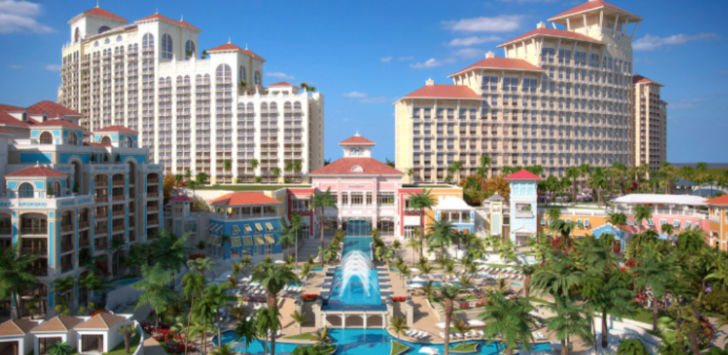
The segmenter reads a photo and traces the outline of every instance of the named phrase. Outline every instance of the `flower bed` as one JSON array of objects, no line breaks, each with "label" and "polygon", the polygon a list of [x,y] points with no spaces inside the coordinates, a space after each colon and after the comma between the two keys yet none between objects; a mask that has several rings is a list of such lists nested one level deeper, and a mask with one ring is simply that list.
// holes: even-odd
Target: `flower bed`
[{"label": "flower bed", "polygon": [[301,298],[302,298],[304,302],[314,302],[319,296],[319,294],[301,294]]},{"label": "flower bed", "polygon": [[257,303],[264,303],[267,301],[267,297],[265,296],[257,296],[245,295],[247,296],[243,296],[243,301],[245,302],[252,303],[250,302]]},{"label": "flower bed", "polygon": [[404,296],[393,296],[392,299],[393,302],[406,302],[407,298]]}]

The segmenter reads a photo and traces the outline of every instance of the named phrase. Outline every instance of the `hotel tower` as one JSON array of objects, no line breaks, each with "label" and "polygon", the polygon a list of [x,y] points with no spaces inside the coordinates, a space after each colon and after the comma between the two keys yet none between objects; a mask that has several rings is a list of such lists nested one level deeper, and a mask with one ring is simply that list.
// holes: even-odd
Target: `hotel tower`
[{"label": "hotel tower", "polygon": [[207,172],[211,183],[253,182],[258,175],[264,182],[276,182],[281,180],[272,173],[276,167],[293,183],[305,179],[308,172],[323,166],[323,140],[324,96],[317,92],[310,92],[285,82],[263,86],[263,67],[265,59],[248,49],[229,42],[203,51],[198,38],[201,30],[183,19],[175,20],[156,14],[132,22],[97,6],[69,20],[71,39],[62,49],[62,83],[59,89],[59,103],[84,115],[83,126],[92,131],[116,125],[139,131],[141,145],[148,148],[153,161],[164,165],[165,173],[177,174]]},{"label": "hotel tower", "polygon": [[[402,172],[412,169],[414,182],[441,182],[448,176],[447,170],[455,160],[461,162],[460,177],[475,174],[483,155],[491,157],[488,175],[495,175],[505,166],[526,166],[541,165],[545,176],[563,176],[568,167],[589,164],[593,167],[607,167],[617,162],[630,166],[648,161],[636,159],[635,147],[642,147],[635,112],[635,87],[633,83],[632,42],[642,18],[603,1],[591,0],[549,19],[550,25],[541,23],[533,30],[499,45],[506,57],[498,57],[489,52],[484,59],[452,74],[453,85],[436,85],[429,79],[425,86],[401,98],[395,103],[396,165]],[[665,137],[662,129],[659,139],[664,160]],[[664,127],[665,112],[659,117]]]}]

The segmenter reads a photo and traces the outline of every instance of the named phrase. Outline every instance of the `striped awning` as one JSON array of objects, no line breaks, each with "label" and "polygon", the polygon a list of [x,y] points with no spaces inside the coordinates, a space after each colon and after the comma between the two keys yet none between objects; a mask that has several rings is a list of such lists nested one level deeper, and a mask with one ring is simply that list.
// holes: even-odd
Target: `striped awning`
[{"label": "striped awning", "polygon": [[265,244],[264,239],[262,236],[255,236],[254,238],[255,244],[256,246],[260,246]]},{"label": "striped awning", "polygon": [[253,238],[251,237],[244,237],[242,238],[243,244],[243,246],[247,247],[252,246],[254,245]]},{"label": "striped awning", "polygon": [[259,232],[263,230],[263,226],[262,228],[261,224],[257,223],[256,222],[255,227],[257,232]]},{"label": "striped awning", "polygon": [[242,242],[240,238],[238,237],[233,237],[235,238],[231,238],[231,246],[234,247],[240,247],[242,246]]},{"label": "striped awning", "polygon": [[268,231],[272,231],[273,229],[273,227],[271,223],[266,223],[267,232]]},{"label": "striped awning", "polygon": [[218,245],[219,243],[219,237],[214,235],[211,235],[208,240],[208,243],[214,245]]},{"label": "striped awning", "polygon": [[215,233],[220,233],[222,231],[223,227],[223,225],[218,225],[216,229],[215,228]]},{"label": "striped awning", "polygon": [[244,224],[244,229],[245,233],[249,233],[252,232],[252,227],[251,229],[250,225],[246,224],[245,226]]},{"label": "striped awning", "polygon": [[209,232],[213,232],[213,231],[217,226],[218,225],[212,224],[209,227]]},{"label": "striped awning", "polygon": [[263,237],[265,237],[266,244],[275,244],[275,237],[274,239],[273,235],[267,234]]}]

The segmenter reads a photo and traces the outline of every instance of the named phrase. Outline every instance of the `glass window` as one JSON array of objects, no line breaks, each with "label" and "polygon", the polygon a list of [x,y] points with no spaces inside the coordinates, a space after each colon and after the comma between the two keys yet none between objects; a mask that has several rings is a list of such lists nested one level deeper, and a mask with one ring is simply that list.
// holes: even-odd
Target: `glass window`
[{"label": "glass window", "polygon": [[165,33],[162,37],[161,48],[161,54],[163,59],[171,59],[173,58],[172,45],[172,39],[170,35],[166,34]]},{"label": "glass window", "polygon": [[19,197],[22,198],[33,198],[34,196],[34,190],[33,186],[29,183],[25,183],[21,184],[18,190]]},{"label": "glass window", "polygon": [[153,34],[149,33],[148,33],[143,36],[142,46],[143,50],[148,49],[154,49],[154,38]]},{"label": "glass window", "polygon": [[189,40],[185,43],[185,47],[186,59],[196,56],[196,47],[194,42],[190,40]]},{"label": "glass window", "polygon": [[98,34],[101,34],[102,33],[110,30],[110,27],[106,26],[101,26],[98,30]]}]

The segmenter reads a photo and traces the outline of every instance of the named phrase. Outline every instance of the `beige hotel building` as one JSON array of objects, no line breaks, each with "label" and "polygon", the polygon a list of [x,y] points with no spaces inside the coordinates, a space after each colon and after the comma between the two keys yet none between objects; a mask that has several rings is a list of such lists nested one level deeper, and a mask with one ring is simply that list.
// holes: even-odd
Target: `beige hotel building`
[{"label": "beige hotel building", "polygon": [[[541,23],[533,30],[498,46],[505,51],[505,57],[497,57],[489,52],[484,59],[451,75],[454,85],[436,85],[429,79],[425,86],[399,99],[395,104],[396,166],[403,171],[414,169],[414,182],[441,182],[448,176],[447,169],[454,161],[460,161],[462,166],[459,176],[475,174],[481,155],[491,156],[490,175],[497,174],[503,166],[521,166],[542,165],[546,176],[563,176],[568,167],[584,164],[605,168],[615,162],[631,165],[652,162],[635,153],[635,147],[644,147],[642,139],[647,136],[650,148],[659,141],[661,152],[655,160],[664,159],[665,143],[664,130],[640,131],[637,126],[635,100],[641,105],[647,95],[659,91],[659,87],[652,85],[643,90],[633,84],[632,63],[632,43],[641,17],[600,0],[592,0],[549,19],[553,28]],[[658,118],[663,128],[665,120],[664,105],[650,101],[654,110],[663,105]]]},{"label": "beige hotel building", "polygon": [[[287,165],[301,166],[298,170],[285,172],[292,182],[305,181],[308,172],[323,166],[323,144],[324,96],[317,92],[309,92],[284,82],[263,86],[263,67],[265,59],[248,49],[229,43],[207,49],[204,56],[199,37],[201,30],[183,19],[178,21],[156,14],[131,22],[102,8],[97,7],[79,14],[69,21],[71,38],[62,50],[62,83],[59,89],[59,103],[84,115],[83,126],[93,131],[114,125],[123,126],[140,132],[140,144],[148,148],[152,160],[163,165],[166,173],[182,174],[189,169],[193,175],[199,172],[209,173],[211,183],[253,182],[255,176],[261,176],[264,183],[279,181],[272,173],[276,167],[283,171]],[[259,164],[254,170],[250,163],[255,159]],[[232,166],[226,170],[228,160]]]}]

